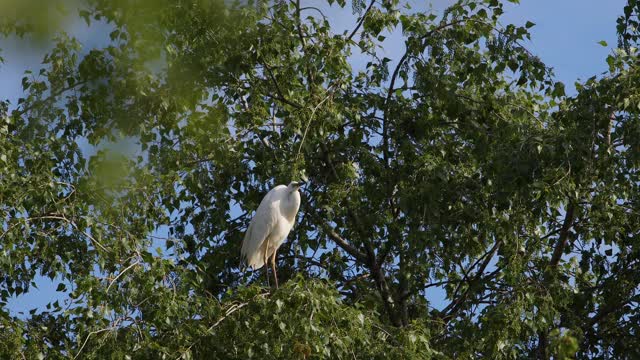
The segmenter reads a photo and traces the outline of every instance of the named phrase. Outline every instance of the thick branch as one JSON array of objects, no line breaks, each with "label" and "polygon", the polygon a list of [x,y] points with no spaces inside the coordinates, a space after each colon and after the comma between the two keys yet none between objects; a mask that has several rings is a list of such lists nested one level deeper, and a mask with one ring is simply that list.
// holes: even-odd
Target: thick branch
[{"label": "thick branch", "polygon": [[393,248],[394,242],[390,241],[388,241],[384,243],[383,242],[381,250],[379,252],[376,262],[381,264],[385,262],[387,257]]},{"label": "thick branch", "polygon": [[611,131],[612,133],[613,124],[616,118],[615,113],[616,112],[612,112],[609,119],[607,126],[606,135],[606,139],[607,151],[610,151],[611,147]]},{"label": "thick branch", "polygon": [[564,221],[559,234],[558,240],[554,249],[549,265],[551,267],[556,267],[560,260],[568,241],[569,230],[573,223],[575,207],[574,203],[570,202],[567,208]]},{"label": "thick branch", "polygon": [[402,325],[401,319],[397,315],[395,309],[395,305],[384,274],[382,267],[375,265],[370,267],[372,274],[381,296],[383,301],[384,306],[389,318],[393,325],[397,327],[401,327]]},{"label": "thick branch", "polygon": [[[560,230],[558,238],[551,258],[549,262],[549,268],[552,269],[556,268],[561,258],[568,241],[569,231],[573,223],[575,208],[574,202],[570,201],[567,207],[564,221]],[[538,333],[537,357],[540,359],[548,359],[548,329],[541,329]],[[548,271],[545,275],[545,281],[549,281],[550,277],[550,273]]]},{"label": "thick branch", "polygon": [[407,268],[407,261],[405,253],[405,249],[401,248],[400,253],[399,276],[399,286],[397,294],[397,299],[399,310],[400,316],[403,326],[407,326],[409,323],[407,300],[408,296],[404,295],[409,293],[409,281],[410,275]]},{"label": "thick branch", "polygon": [[324,222],[320,222],[322,227],[329,236],[337,245],[363,264],[368,264],[368,257],[357,249],[357,248],[352,245],[343,238],[333,229],[329,225]]}]

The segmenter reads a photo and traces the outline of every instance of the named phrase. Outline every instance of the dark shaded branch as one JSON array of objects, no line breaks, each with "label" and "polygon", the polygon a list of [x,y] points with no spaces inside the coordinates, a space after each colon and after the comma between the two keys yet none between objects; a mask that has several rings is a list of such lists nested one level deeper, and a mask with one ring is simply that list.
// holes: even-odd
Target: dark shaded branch
[{"label": "dark shaded branch", "polygon": [[64,87],[52,93],[51,93],[49,97],[41,101],[35,101],[26,106],[21,110],[16,110],[11,114],[14,116],[21,116],[28,112],[34,108],[38,105],[42,105],[48,103],[52,101],[64,93],[88,82],[88,80],[83,80],[66,87]]},{"label": "dark shaded branch", "polygon": [[[550,269],[555,269],[557,266],[561,258],[568,241],[569,230],[573,226],[573,222],[575,209],[575,203],[570,200],[565,213],[565,218],[559,232],[559,235],[551,258],[548,265]],[[541,329],[538,333],[538,343],[536,351],[536,355],[538,359],[548,359],[548,342],[549,344],[548,335],[548,329]],[[544,277],[546,282],[551,280],[550,272],[546,272]]]},{"label": "dark shaded branch", "polygon": [[351,41],[359,29],[362,25],[366,17],[375,3],[375,0],[372,0],[369,5],[365,11],[365,12],[358,22],[355,27],[347,38],[347,42]]},{"label": "dark shaded branch", "polygon": [[296,8],[296,20],[297,18],[296,24],[297,32],[300,40],[303,47],[306,47],[306,42],[302,29],[301,11],[300,0],[296,0],[295,6]]},{"label": "dark shaded branch", "polygon": [[[386,170],[388,170],[390,165],[389,162],[389,121],[388,117],[391,98],[395,89],[395,84],[402,67],[409,57],[412,49],[407,41],[405,52],[398,62],[393,72],[383,106],[382,128],[383,154],[384,165]],[[445,28],[465,21],[465,19],[459,19],[449,23],[443,24],[428,32],[419,39],[422,40]],[[386,185],[389,196],[389,205],[393,213],[393,199],[391,186],[388,181]],[[383,255],[379,258],[383,260],[391,249],[386,249]]]},{"label": "dark shaded branch", "polygon": [[395,310],[395,304],[393,299],[384,274],[382,267],[374,264],[370,269],[371,269],[374,280],[382,298],[383,303],[386,311],[392,324],[397,327],[402,327],[402,322],[400,318],[397,314]]},{"label": "dark shaded branch", "polygon": [[[388,115],[389,105],[390,100],[393,93],[395,89],[395,83],[398,76],[401,68],[409,57],[411,50],[407,44],[407,47],[404,54],[399,61],[394,70],[390,81],[390,85],[384,102],[383,117],[383,127],[385,126]],[[419,40],[424,40],[435,33],[440,31],[450,26],[456,25],[463,22],[468,19],[460,19],[439,26],[423,35]],[[383,135],[385,132],[383,128]]]},{"label": "dark shaded branch", "polygon": [[275,99],[299,109],[299,108],[303,107],[285,98],[277,81],[271,69],[267,64],[265,61],[263,64],[269,76],[275,87],[278,97],[276,98]]},{"label": "dark shaded branch", "polygon": [[[609,303],[600,306],[596,314],[583,325],[584,333],[593,332],[596,324],[598,324],[610,315],[621,309],[626,305],[635,301],[637,295],[637,291],[639,283],[635,276],[638,270],[638,262],[635,263],[628,265],[623,271],[616,274],[605,280],[601,286],[608,282],[610,286],[616,286],[617,291],[616,294],[617,299],[609,301]],[[595,291],[596,287],[587,289],[590,291]]]},{"label": "dark shaded branch", "polygon": [[318,12],[323,18],[323,19],[327,19],[327,17],[319,8],[312,6],[308,6],[300,8],[300,11],[309,10],[314,10]]},{"label": "dark shaded branch", "polygon": [[407,326],[409,323],[407,300],[408,296],[404,295],[409,293],[409,281],[410,275],[407,268],[407,261],[405,253],[405,249],[401,248],[400,251],[399,276],[399,286],[397,295],[397,299],[400,316],[403,326]]},{"label": "dark shaded branch", "polygon": [[607,151],[610,151],[611,147],[611,132],[613,127],[613,123],[616,119],[615,112],[612,112],[609,119],[607,126],[606,135],[606,139]]},{"label": "dark shaded branch", "polygon": [[393,244],[391,241],[387,241],[382,245],[382,249],[379,252],[376,262],[379,263],[384,263],[386,260],[386,258],[392,250]]},{"label": "dark shaded branch", "polygon": [[291,106],[297,109],[301,109],[303,107],[302,106],[285,98],[278,95],[267,94],[263,94],[266,96],[272,99],[279,101],[283,103]]},{"label": "dark shaded branch", "polygon": [[328,224],[324,222],[320,222],[323,229],[336,244],[357,260],[363,264],[368,264],[368,257],[348,242],[343,238],[333,229]]},{"label": "dark shaded branch", "polygon": [[[306,55],[307,45],[302,28],[301,9],[300,0],[295,0],[295,3],[292,2],[295,6],[296,25],[297,33],[301,43],[302,50]],[[314,77],[310,67],[310,63],[307,62],[306,71],[307,82],[309,87],[310,98],[313,98],[314,90],[313,83]]]},{"label": "dark shaded branch", "polygon": [[327,264],[324,264],[312,258],[295,254],[294,255],[290,255],[282,257],[281,258],[280,260],[293,260],[297,259],[302,261],[306,264],[312,265],[322,269],[327,270]]},{"label": "dark shaded branch", "polygon": [[[446,284],[458,282],[459,283],[463,281],[461,280],[443,280],[445,281],[441,281],[427,284],[421,289],[407,290],[399,294],[399,298],[402,299],[406,299],[410,297],[412,295],[420,293],[418,292],[424,290],[425,290],[429,288],[439,286],[446,285]],[[488,276],[491,277],[493,276]]]},{"label": "dark shaded branch", "polygon": [[468,283],[468,287],[465,292],[456,299],[452,301],[449,305],[442,310],[442,319],[446,322],[452,319],[455,314],[459,311],[466,300],[469,296],[474,287],[482,280],[482,276],[487,267],[501,245],[503,241],[499,240],[494,245],[491,250],[483,256],[484,260],[477,271],[475,275]]},{"label": "dark shaded branch", "polygon": [[[371,243],[366,240],[364,243],[366,254],[368,258],[367,261],[364,261],[363,264],[379,263],[383,263],[379,261],[376,262],[374,249]],[[337,171],[334,164],[329,155],[329,150],[325,143],[321,143],[322,150],[326,156],[325,161],[329,164],[330,168],[336,182],[339,178]],[[362,229],[361,225],[357,217],[349,207],[347,213],[350,219],[354,224],[357,229]]]},{"label": "dark shaded branch", "polygon": [[575,207],[574,202],[570,201],[566,211],[564,222],[560,230],[559,236],[552,255],[549,265],[552,268],[557,266],[560,260],[568,241],[569,230],[573,224],[574,215]]},{"label": "dark shaded branch", "polygon": [[536,353],[537,359],[541,360],[545,360],[549,359],[548,350],[548,345],[547,347],[548,342],[547,333],[545,332],[539,332],[538,347],[537,345]]}]

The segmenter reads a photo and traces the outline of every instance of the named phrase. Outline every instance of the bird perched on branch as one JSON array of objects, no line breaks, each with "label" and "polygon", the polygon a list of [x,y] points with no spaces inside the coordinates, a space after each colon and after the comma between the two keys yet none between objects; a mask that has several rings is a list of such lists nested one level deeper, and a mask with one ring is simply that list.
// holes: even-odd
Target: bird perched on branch
[{"label": "bird perched on branch", "polygon": [[300,194],[298,190],[305,182],[292,181],[288,186],[279,185],[270,190],[260,203],[255,215],[251,220],[242,244],[241,255],[248,266],[256,270],[266,265],[267,285],[269,282],[268,265],[270,261],[274,276],[276,288],[278,288],[278,283],[275,260],[277,251],[288,235],[294,224],[301,200]]}]

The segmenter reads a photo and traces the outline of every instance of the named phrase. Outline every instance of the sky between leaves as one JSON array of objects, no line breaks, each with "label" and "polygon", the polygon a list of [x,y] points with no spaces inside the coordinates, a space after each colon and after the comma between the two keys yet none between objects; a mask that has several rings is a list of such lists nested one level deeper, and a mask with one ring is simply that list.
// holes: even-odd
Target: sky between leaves
[{"label": "sky between leaves", "polygon": [[[524,44],[534,54],[540,57],[544,63],[553,68],[557,79],[565,83],[569,95],[575,93],[574,83],[605,72],[607,68],[605,58],[617,44],[615,26],[617,17],[621,14],[626,0],[522,0],[520,4],[506,4],[505,14],[502,19],[503,24],[513,23],[521,25],[529,21],[536,24],[531,30],[532,40]],[[14,39],[0,39],[0,54],[6,61],[0,65],[0,99],[9,99],[13,105],[21,95],[21,80],[26,69],[39,70],[42,57],[47,50],[46,43],[39,46]],[[57,283],[41,278],[37,281],[38,288],[16,298],[9,302],[8,307],[13,315],[21,316],[21,312],[25,313],[34,308],[43,309],[46,304],[62,298],[55,290]],[[108,26],[95,24],[88,30],[83,21],[77,20],[66,25],[67,31],[78,39],[88,49],[97,46],[104,46],[108,41]],[[330,19],[337,33],[353,28],[354,20],[350,6],[340,9],[335,5],[331,8],[324,6],[323,11]],[[382,54],[391,59],[394,64],[401,55],[405,46],[398,40],[400,31],[389,33]],[[412,11],[422,11],[429,8],[439,12],[454,0],[406,0]],[[359,57],[352,58],[354,68],[358,68]],[[313,2],[317,4],[320,0],[302,0],[302,2]],[[439,307],[437,299],[431,299],[435,307]],[[609,45],[604,47],[598,43],[603,40]],[[433,293],[434,298],[440,298],[443,294]]]}]

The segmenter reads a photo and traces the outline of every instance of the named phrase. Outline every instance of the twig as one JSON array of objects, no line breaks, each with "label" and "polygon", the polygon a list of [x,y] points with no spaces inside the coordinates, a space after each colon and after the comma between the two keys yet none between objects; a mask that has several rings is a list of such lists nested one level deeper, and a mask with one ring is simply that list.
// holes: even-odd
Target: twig
[{"label": "twig", "polygon": [[[64,221],[73,227],[75,230],[80,232],[101,249],[106,252],[111,252],[106,248],[99,242],[89,234],[82,230],[71,220],[62,215],[52,214],[54,215],[47,215],[25,218],[24,219],[25,222],[29,222],[35,220],[48,220],[46,219],[55,220],[60,220]],[[16,226],[20,224],[20,222],[16,222],[7,229],[4,233],[0,234],[0,240],[5,237],[7,233],[8,233]]]},{"label": "twig", "polygon": [[371,325],[376,328],[386,334],[392,341],[395,345],[399,345],[398,341],[396,340],[394,336],[385,329],[378,325],[374,323]]},{"label": "twig", "polygon": [[111,287],[119,277],[120,277],[127,271],[140,263],[139,260],[136,260],[136,261],[123,270],[112,280],[107,288],[106,292],[108,293]]},{"label": "twig", "polygon": [[308,6],[300,8],[300,11],[309,10],[314,10],[318,12],[324,19],[327,19],[327,17],[319,8],[311,6]]},{"label": "twig", "polygon": [[355,281],[356,281],[367,278],[371,275],[367,273],[366,273],[354,277],[350,279],[345,280],[343,284],[343,286],[347,285]]},{"label": "twig", "polygon": [[34,218],[35,219],[53,219],[62,220],[66,222],[70,225],[75,229],[80,232],[93,242],[95,246],[96,245],[101,249],[106,252],[111,252],[93,237],[83,230],[82,230],[71,220],[67,218],[63,215],[45,215],[47,216],[42,216]]},{"label": "twig", "polygon": [[332,90],[333,85],[328,88],[328,94],[313,108],[308,122],[302,137],[296,156],[296,160],[298,158],[301,152],[302,147],[311,124],[315,117],[315,115],[317,111],[323,103],[327,101],[334,94]]},{"label": "twig", "polygon": [[[234,304],[230,306],[222,317],[207,329],[207,332],[209,332],[219,325],[223,321],[228,317],[235,312],[248,305],[252,301],[258,297],[264,297],[269,295],[271,293],[267,292],[265,293],[259,294],[253,297],[250,301],[238,304]],[[192,343],[189,347],[176,358],[176,360],[182,358],[182,355],[190,351],[193,346],[199,341],[197,340]]]},{"label": "twig", "polygon": [[75,360],[79,356],[86,345],[89,339],[92,335],[95,335],[105,331],[109,331],[115,329],[112,327],[108,327],[110,328],[106,328],[90,332],[85,339],[81,347],[76,354],[73,359]]}]

